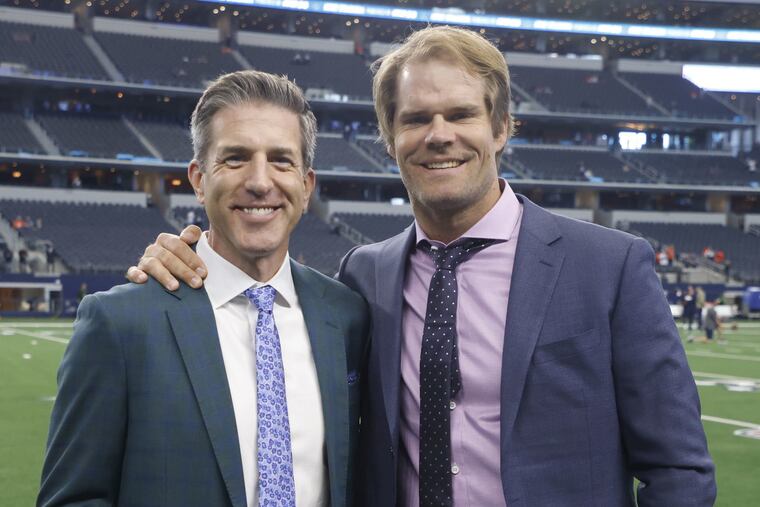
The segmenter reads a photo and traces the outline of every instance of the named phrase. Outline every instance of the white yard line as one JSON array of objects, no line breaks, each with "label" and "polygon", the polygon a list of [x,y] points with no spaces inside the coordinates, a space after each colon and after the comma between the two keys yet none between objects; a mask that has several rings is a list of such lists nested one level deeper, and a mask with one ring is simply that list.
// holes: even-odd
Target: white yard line
[{"label": "white yard line", "polygon": [[745,343],[730,341],[726,344],[718,344],[719,348],[724,347],[728,349],[729,348],[747,349],[756,351],[760,352],[760,344],[754,343]]},{"label": "white yard line", "polygon": [[73,328],[73,322],[69,323],[47,323],[45,324],[30,322],[25,323],[21,322],[17,323],[0,320],[0,328],[6,327],[13,328]]},{"label": "white yard line", "polygon": [[722,418],[706,415],[702,415],[701,419],[705,421],[713,422],[740,427],[755,429],[760,429],[760,425],[748,422]]},{"label": "white yard line", "polygon": [[703,351],[687,351],[687,355],[691,356],[695,356],[708,357],[729,359],[749,361],[760,362],[760,357],[756,356],[735,355],[729,354],[714,353]]},{"label": "white yard line", "polygon": [[57,343],[68,344],[70,340],[68,339],[53,337],[47,335],[25,331],[22,333],[14,334],[9,336],[32,338],[36,339],[49,341]]}]

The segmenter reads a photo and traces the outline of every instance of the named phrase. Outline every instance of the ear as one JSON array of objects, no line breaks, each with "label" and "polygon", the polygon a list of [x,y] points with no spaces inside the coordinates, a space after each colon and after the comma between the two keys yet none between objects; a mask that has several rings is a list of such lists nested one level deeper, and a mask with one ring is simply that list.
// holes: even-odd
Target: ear
[{"label": "ear", "polygon": [[508,140],[509,133],[511,125],[509,115],[505,115],[501,125],[501,133],[494,138],[497,152],[504,149]]},{"label": "ear", "polygon": [[203,181],[205,174],[202,172],[200,164],[197,160],[193,159],[188,166],[188,179],[194,190],[198,202],[203,205],[205,197]]},{"label": "ear", "polygon": [[395,149],[393,145],[391,144],[387,144],[386,147],[386,151],[389,156],[394,160],[396,160],[395,151]]},{"label": "ear", "polygon": [[315,187],[316,181],[316,175],[315,171],[310,167],[304,175],[304,204],[303,211],[304,215],[307,212],[310,199]]}]

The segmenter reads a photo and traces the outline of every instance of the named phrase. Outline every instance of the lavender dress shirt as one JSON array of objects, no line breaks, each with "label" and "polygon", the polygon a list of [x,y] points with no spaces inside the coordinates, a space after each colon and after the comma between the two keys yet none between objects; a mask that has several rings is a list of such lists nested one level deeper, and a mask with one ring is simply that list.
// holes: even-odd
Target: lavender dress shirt
[{"label": "lavender dress shirt", "polygon": [[[501,179],[502,194],[493,208],[461,237],[495,239],[501,241],[486,248],[459,266],[456,271],[458,287],[457,330],[462,388],[451,405],[452,481],[454,506],[505,506],[500,469],[500,383],[506,318],[513,267],[522,213],[522,206],[507,183]],[[398,469],[399,505],[419,507],[419,466],[420,356],[429,285],[435,269],[432,259],[418,248],[411,253],[403,291],[404,302],[402,320],[400,436],[402,443]],[[428,238],[415,222],[417,242]],[[442,246],[446,245],[436,241],[430,242]]]}]

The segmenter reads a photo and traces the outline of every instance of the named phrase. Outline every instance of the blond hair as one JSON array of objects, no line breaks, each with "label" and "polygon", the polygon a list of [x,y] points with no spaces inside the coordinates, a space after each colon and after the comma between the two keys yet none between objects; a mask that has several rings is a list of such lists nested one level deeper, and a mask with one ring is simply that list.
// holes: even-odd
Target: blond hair
[{"label": "blond hair", "polygon": [[380,136],[388,148],[393,146],[393,121],[396,110],[396,90],[398,74],[408,62],[417,59],[448,58],[452,59],[471,75],[482,78],[485,86],[485,103],[491,118],[491,125],[494,136],[500,135],[503,130],[503,121],[507,120],[507,139],[512,135],[513,123],[510,112],[510,88],[509,73],[504,56],[493,44],[484,37],[470,30],[448,26],[428,27],[414,32],[399,46],[373,64],[373,92],[374,104],[379,126]]},{"label": "blond hair", "polygon": [[207,87],[196,106],[191,118],[191,134],[194,157],[200,164],[201,170],[205,170],[204,163],[211,141],[211,123],[215,115],[224,108],[259,101],[281,107],[298,115],[300,128],[303,169],[305,171],[312,167],[315,151],[317,126],[315,117],[301,89],[286,77],[255,70],[243,70],[220,76]]}]

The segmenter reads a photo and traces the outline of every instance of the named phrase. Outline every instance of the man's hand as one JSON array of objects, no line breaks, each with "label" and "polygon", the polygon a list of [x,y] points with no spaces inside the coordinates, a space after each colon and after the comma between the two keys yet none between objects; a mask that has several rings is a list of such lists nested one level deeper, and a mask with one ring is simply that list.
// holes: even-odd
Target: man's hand
[{"label": "man's hand", "polygon": [[189,246],[197,242],[202,232],[200,228],[194,225],[188,225],[179,236],[162,232],[157,238],[155,242],[147,247],[137,266],[131,266],[128,270],[126,276],[129,281],[136,283],[146,283],[149,276],[153,277],[168,290],[176,290],[179,286],[178,278],[194,288],[200,288],[207,273],[205,265],[201,259]]}]

